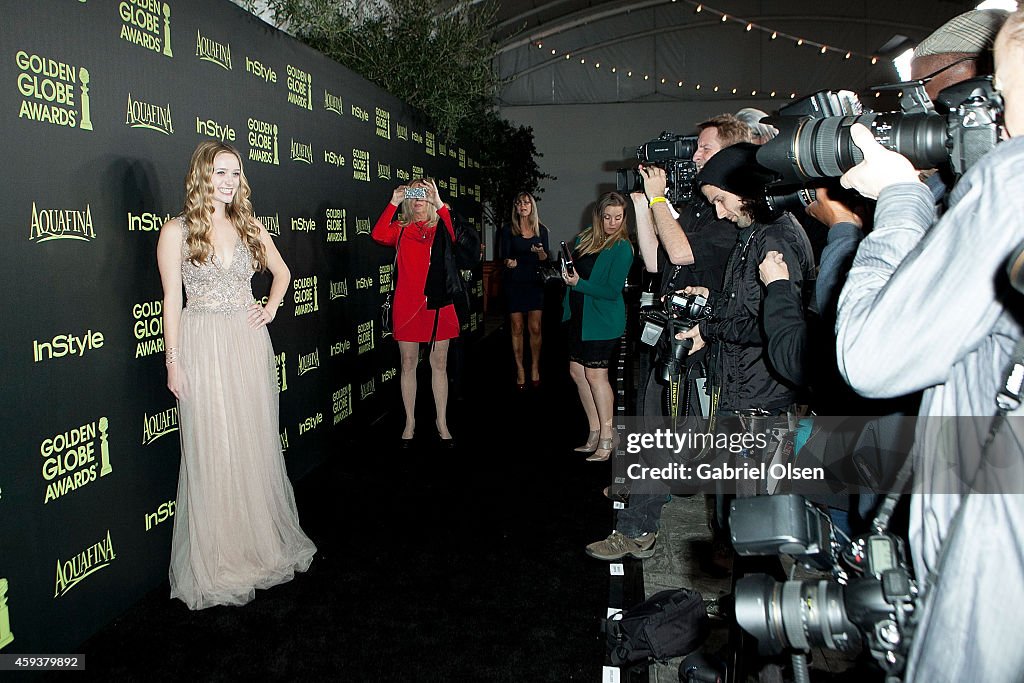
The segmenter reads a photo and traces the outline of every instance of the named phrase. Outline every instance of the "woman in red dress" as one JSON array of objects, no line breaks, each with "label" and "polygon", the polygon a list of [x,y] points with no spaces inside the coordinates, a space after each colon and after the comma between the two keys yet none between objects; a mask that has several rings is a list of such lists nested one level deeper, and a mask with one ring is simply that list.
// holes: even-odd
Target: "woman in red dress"
[{"label": "woman in red dress", "polygon": [[[460,329],[455,307],[450,304],[438,309],[428,309],[424,291],[435,232],[439,229],[447,230],[453,242],[456,236],[448,207],[440,200],[436,185],[430,178],[413,180],[409,185],[400,185],[394,191],[390,202],[377,221],[371,233],[374,241],[397,248],[396,281],[393,304],[393,335],[399,346],[401,358],[401,392],[405,414],[405,424],[400,443],[404,449],[411,445],[415,428],[416,370],[421,342],[434,342],[430,355],[431,383],[437,416],[435,425],[442,444],[449,447],[455,445],[446,423],[446,408],[448,395],[447,362],[449,340],[458,336]],[[413,188],[425,188],[425,198],[406,197],[406,191]],[[400,205],[402,210],[396,219],[396,215]]]}]

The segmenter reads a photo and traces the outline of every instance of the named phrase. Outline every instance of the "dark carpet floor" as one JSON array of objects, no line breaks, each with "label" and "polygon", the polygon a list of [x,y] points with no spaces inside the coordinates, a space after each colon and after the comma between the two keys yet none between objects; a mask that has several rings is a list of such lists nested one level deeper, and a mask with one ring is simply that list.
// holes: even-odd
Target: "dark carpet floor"
[{"label": "dark carpet floor", "polygon": [[599,492],[611,476],[608,464],[587,463],[570,449],[585,439],[587,427],[566,370],[557,334],[546,332],[544,388],[515,393],[508,335],[501,331],[487,337],[466,362],[460,400],[453,397],[448,414],[459,447],[452,452],[437,447],[427,375],[421,372],[417,443],[412,452],[397,449],[402,417],[397,413],[362,429],[354,441],[339,444],[322,465],[294,485],[303,526],[319,548],[310,570],[287,584],[257,593],[255,601],[241,608],[217,607],[193,613],[168,597],[168,585],[159,587],[83,645],[90,680],[133,680],[534,681],[600,680],[604,649],[598,627],[608,601],[608,566],[585,557],[583,545],[607,534],[611,522],[610,508]]}]

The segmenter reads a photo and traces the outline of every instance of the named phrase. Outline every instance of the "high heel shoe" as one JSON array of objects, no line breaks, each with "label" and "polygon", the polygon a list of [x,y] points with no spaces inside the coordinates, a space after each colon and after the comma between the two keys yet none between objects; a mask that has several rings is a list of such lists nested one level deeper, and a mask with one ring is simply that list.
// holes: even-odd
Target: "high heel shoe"
[{"label": "high heel shoe", "polygon": [[538,379],[531,380],[531,384],[533,389],[538,391],[541,387],[541,381],[538,377]]},{"label": "high heel shoe", "polygon": [[574,452],[589,453],[593,453],[598,446],[600,433],[600,430],[589,431],[588,439],[584,445],[574,448]]},{"label": "high heel shoe", "polygon": [[527,390],[527,386],[525,382],[521,383],[517,382],[515,386],[517,391],[517,392],[522,393],[526,391]]},{"label": "high heel shoe", "polygon": [[440,436],[438,432],[438,436],[441,447],[450,450],[456,448],[456,443],[454,437],[444,438]]},{"label": "high heel shoe", "polygon": [[614,432],[612,437],[601,439],[599,440],[598,447],[593,454],[586,459],[586,461],[597,462],[602,462],[608,460],[619,444],[618,432]]},{"label": "high heel shoe", "polygon": [[401,450],[410,450],[413,445],[414,437],[404,438],[405,437],[400,437],[399,441]]}]

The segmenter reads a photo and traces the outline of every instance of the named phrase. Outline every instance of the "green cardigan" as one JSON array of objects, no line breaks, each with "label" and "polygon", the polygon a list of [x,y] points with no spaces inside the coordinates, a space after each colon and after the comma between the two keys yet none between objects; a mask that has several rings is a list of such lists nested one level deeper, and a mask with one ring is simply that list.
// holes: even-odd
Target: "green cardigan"
[{"label": "green cardigan", "polygon": [[[625,332],[626,314],[623,293],[625,282],[633,260],[633,248],[627,240],[620,240],[611,247],[599,253],[589,279],[580,279],[574,289],[584,295],[583,304],[582,341],[616,339]],[[573,288],[567,288],[563,303],[563,321],[570,319],[569,295]]]}]

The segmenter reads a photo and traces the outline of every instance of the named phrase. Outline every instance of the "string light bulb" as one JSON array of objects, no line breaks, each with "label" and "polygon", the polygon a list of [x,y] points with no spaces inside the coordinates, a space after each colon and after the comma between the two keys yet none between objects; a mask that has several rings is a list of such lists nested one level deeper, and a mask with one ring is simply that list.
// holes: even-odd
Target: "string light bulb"
[{"label": "string light bulb", "polygon": [[727,14],[723,14],[721,18],[721,20],[723,23],[727,21],[728,20],[728,16]]},{"label": "string light bulb", "polygon": [[702,11],[703,7],[703,5],[702,4],[698,4],[696,7],[695,11],[696,13],[700,13]]},{"label": "string light bulb", "polygon": [[824,55],[825,54],[826,54],[828,47],[823,45],[820,50],[820,54]]},{"label": "string light bulb", "polygon": [[745,30],[748,32],[752,30],[753,26],[753,24],[752,23],[748,23]]},{"label": "string light bulb", "polygon": [[797,40],[796,44],[797,46],[801,46],[804,44],[804,40],[801,38]]},{"label": "string light bulb", "polygon": [[848,51],[845,55],[844,59],[850,59],[852,53]]},{"label": "string light bulb", "polygon": [[877,64],[878,59],[876,58],[878,57],[874,56],[871,59],[871,64],[873,65]]},{"label": "string light bulb", "polygon": [[556,54],[556,50],[554,49],[552,49],[551,52],[552,55],[555,55]]},{"label": "string light bulb", "polygon": [[773,40],[777,39],[778,35],[777,31],[773,31],[771,35],[771,40]]}]

